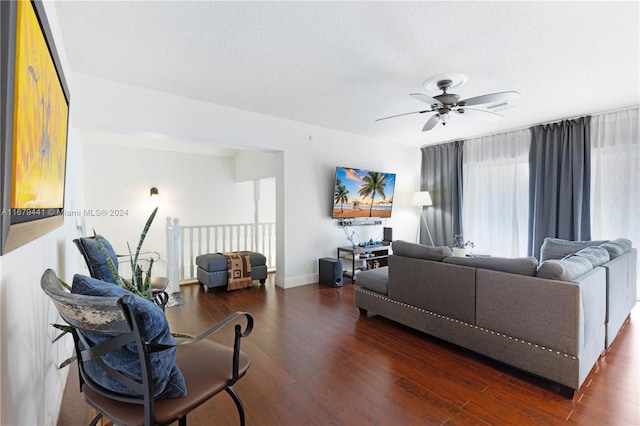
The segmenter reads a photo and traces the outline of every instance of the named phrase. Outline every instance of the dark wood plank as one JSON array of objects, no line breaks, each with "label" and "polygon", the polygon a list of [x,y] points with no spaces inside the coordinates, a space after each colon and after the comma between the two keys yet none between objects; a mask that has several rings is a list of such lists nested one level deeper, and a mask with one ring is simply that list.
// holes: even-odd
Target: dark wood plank
[{"label": "dark wood plank", "polygon": [[[377,316],[362,317],[354,304],[354,285],[348,284],[338,289],[315,284],[285,290],[275,287],[271,274],[266,285],[229,292],[218,290],[208,294],[197,286],[182,286],[181,293],[186,305],[167,309],[167,315],[173,331],[197,334],[232,312],[242,310],[252,312],[256,321],[254,331],[243,343],[243,349],[253,359],[250,371],[235,386],[244,403],[248,425],[320,425],[329,424],[362,425],[444,424],[449,425],[526,424],[640,424],[640,399],[638,385],[640,370],[640,308],[636,308],[613,344],[571,401],[555,393],[556,385]],[[228,395],[220,394],[189,415],[189,425],[238,424],[238,419],[234,405]],[[78,391],[76,367],[72,366],[64,396],[59,422],[60,426],[87,425],[88,410]],[[232,329],[214,335],[214,340],[224,342],[232,337]]]}]

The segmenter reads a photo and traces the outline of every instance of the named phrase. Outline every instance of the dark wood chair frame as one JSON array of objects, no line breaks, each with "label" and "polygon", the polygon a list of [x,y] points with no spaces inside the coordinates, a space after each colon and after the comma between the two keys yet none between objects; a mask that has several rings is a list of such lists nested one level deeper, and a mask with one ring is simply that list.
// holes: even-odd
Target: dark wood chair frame
[{"label": "dark wood chair frame", "polygon": [[[246,372],[250,364],[248,356],[240,351],[241,338],[249,336],[253,327],[253,316],[246,312],[237,312],[228,316],[213,327],[196,337],[179,341],[175,346],[143,341],[140,331],[141,325],[133,313],[129,295],[121,297],[103,297],[72,294],[64,288],[53,270],[49,269],[42,275],[41,288],[51,298],[63,319],[71,326],[80,378],[80,390],[84,395],[86,401],[99,412],[89,425],[95,426],[103,416],[118,424],[119,418],[112,413],[125,411],[130,412],[143,405],[143,410],[138,409],[135,424],[154,425],[165,425],[178,421],[180,426],[186,426],[188,413],[224,389],[231,396],[238,410],[241,425],[245,424],[244,408],[238,395],[232,387]],[[200,342],[229,323],[235,323],[234,345],[224,355],[232,358],[228,368],[221,371],[221,377],[216,377],[218,385],[203,391],[204,395],[189,394],[185,397],[157,399],[153,397],[153,382],[150,365],[150,354],[177,346],[194,344]],[[135,341],[142,373],[142,383],[138,383],[105,364],[100,357],[123,346]],[[120,394],[107,389],[92,380],[85,371],[84,362],[89,360],[95,361],[114,379],[141,396],[137,397]],[[100,344],[92,346],[83,335],[81,331],[88,331],[116,336]],[[222,347],[223,345],[205,340],[205,351],[211,347]],[[156,409],[164,405],[171,408],[161,410],[161,418],[156,417]],[[212,363],[225,363],[220,359],[210,359]],[[247,321],[243,330],[239,322],[243,322],[242,317]],[[97,397],[87,398],[88,391]],[[185,373],[185,381],[189,384],[189,379]],[[189,359],[183,359],[183,364],[188,363]],[[197,352],[200,359],[203,353]]]}]

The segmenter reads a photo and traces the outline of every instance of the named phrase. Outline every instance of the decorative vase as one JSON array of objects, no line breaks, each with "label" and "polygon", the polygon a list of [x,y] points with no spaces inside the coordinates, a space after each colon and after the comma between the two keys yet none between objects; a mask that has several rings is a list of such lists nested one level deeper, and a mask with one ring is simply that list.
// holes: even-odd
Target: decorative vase
[{"label": "decorative vase", "polygon": [[466,256],[466,248],[462,248],[454,247],[453,250],[453,255],[455,256],[462,257]]}]

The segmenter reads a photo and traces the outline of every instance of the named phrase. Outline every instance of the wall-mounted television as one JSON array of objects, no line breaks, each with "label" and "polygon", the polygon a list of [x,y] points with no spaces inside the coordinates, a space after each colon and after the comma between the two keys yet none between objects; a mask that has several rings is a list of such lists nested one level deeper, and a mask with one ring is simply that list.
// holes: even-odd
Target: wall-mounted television
[{"label": "wall-mounted television", "polygon": [[333,199],[332,218],[336,219],[353,218],[391,218],[396,175],[392,173],[377,172],[354,168],[336,167]]}]

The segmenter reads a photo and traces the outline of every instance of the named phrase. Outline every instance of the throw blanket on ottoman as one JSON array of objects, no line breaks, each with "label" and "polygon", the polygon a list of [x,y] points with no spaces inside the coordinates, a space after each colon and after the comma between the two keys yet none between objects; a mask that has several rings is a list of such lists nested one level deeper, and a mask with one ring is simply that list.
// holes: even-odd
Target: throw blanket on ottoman
[{"label": "throw blanket on ottoman", "polygon": [[224,252],[223,254],[227,259],[227,263],[228,283],[227,290],[233,290],[252,286],[251,269],[250,258],[248,254],[243,254],[236,252]]}]

